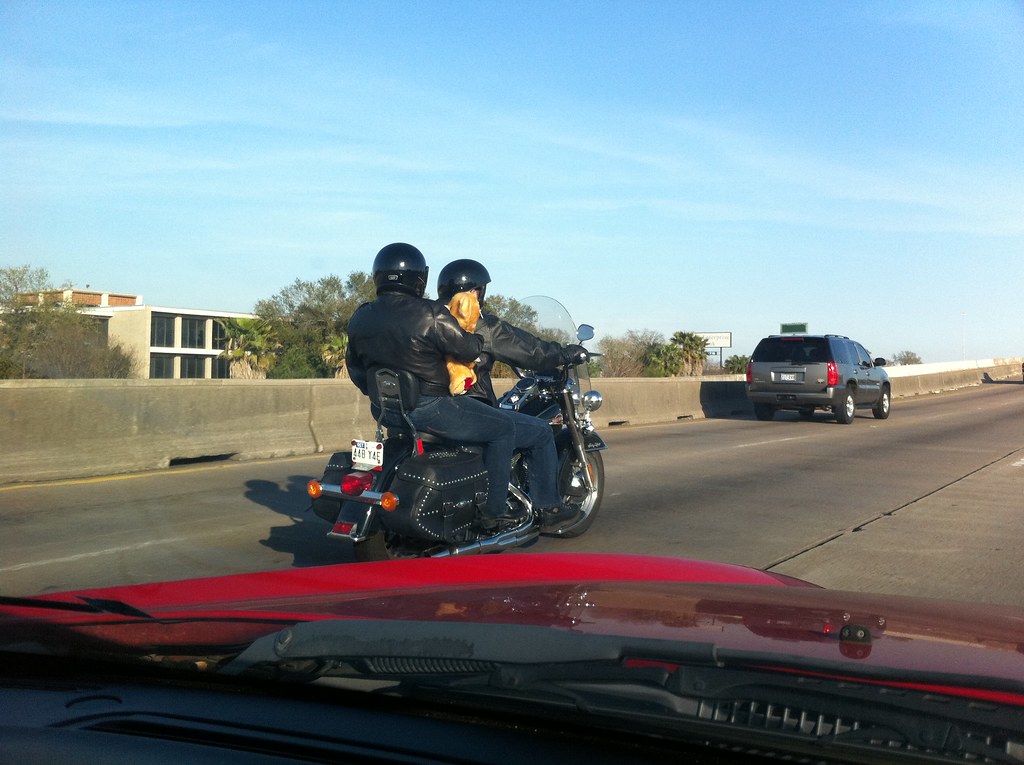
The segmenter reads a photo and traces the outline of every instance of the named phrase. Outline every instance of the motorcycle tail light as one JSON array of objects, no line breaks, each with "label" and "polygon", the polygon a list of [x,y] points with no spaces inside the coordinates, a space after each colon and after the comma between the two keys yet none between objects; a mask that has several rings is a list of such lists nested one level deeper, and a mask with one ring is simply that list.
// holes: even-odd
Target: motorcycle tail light
[{"label": "motorcycle tail light", "polygon": [[398,508],[399,500],[398,496],[391,492],[386,492],[382,495],[379,503],[382,509],[388,512],[391,512]]},{"label": "motorcycle tail light", "polygon": [[373,473],[365,471],[355,471],[344,476],[341,481],[341,493],[351,496],[357,496],[370,489],[373,484]]},{"label": "motorcycle tail light", "polygon": [[322,486],[318,480],[313,479],[308,482],[307,487],[307,493],[312,499],[316,499],[322,496],[323,491]]}]

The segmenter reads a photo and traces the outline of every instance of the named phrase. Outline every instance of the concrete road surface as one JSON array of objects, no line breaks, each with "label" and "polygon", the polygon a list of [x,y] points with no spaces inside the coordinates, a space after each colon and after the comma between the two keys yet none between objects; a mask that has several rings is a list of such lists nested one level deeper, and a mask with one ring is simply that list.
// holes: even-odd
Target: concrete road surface
[{"label": "concrete road surface", "polygon": [[[823,414],[809,422],[783,413],[770,423],[746,417],[606,430],[606,496],[592,531],[575,540],[545,539],[516,555],[545,551],[623,552],[712,559],[779,571],[832,587],[1024,605],[1024,385],[1016,381],[982,386],[962,392],[894,401],[891,419],[880,421],[861,411],[852,425],[839,425]],[[305,481],[320,474],[327,455],[266,461],[200,464],[144,474],[41,484],[0,486],[0,594],[23,595],[67,589],[350,562],[352,550],[325,537],[327,524],[306,510]]]}]

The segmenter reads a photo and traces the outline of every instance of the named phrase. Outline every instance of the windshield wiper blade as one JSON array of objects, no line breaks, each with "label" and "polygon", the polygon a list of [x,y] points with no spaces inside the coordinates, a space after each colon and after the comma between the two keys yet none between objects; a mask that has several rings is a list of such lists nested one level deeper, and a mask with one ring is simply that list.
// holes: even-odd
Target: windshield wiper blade
[{"label": "windshield wiper blade", "polygon": [[509,664],[551,664],[603,660],[618,660],[629,653],[649,658],[701,664],[717,664],[716,649],[712,643],[681,643],[666,640],[572,633],[548,627],[502,624],[457,623],[423,621],[343,620],[305,622],[256,640],[223,670],[227,674],[240,674],[260,665],[268,666],[298,659],[340,659],[395,658],[429,660],[455,660]]},{"label": "windshield wiper blade", "polygon": [[7,596],[0,596],[0,606],[4,605],[13,607],[98,614],[105,613],[144,619],[154,619],[154,617],[131,605],[119,600],[78,596],[81,602],[49,600],[42,598],[30,598]]}]

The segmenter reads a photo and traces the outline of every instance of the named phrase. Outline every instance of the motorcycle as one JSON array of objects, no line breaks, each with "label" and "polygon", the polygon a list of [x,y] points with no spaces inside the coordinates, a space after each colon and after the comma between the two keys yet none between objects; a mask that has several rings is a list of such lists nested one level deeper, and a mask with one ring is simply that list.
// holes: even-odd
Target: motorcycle
[{"label": "motorcycle", "polygon": [[[408,557],[440,557],[497,552],[534,543],[540,535],[569,538],[583,534],[593,524],[604,494],[604,467],[601,452],[608,447],[592,425],[590,414],[602,405],[601,394],[589,388],[588,354],[555,370],[512,369],[518,382],[498,400],[499,407],[541,418],[553,428],[558,459],[558,483],[563,502],[579,509],[578,519],[558,530],[542,531],[540,517],[529,497],[529,475],[523,453],[516,451],[511,464],[507,500],[510,516],[522,519],[498,529],[485,530],[480,521],[486,502],[488,477],[478,447],[450,442],[416,432],[410,421],[406,429],[378,426],[375,440],[352,439],[352,450],[333,454],[320,480],[311,480],[307,488],[315,514],[333,525],[327,536],[351,542],[358,562]],[[552,298],[532,297],[520,302],[534,314],[534,335],[565,344],[593,339],[594,328],[586,324],[576,327],[563,306]],[[374,377],[382,407],[404,413],[402,374],[383,368]]]}]

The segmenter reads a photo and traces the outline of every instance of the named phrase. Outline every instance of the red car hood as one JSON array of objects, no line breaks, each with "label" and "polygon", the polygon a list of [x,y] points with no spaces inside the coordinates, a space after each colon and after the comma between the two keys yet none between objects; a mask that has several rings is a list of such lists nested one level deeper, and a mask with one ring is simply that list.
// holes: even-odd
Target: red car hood
[{"label": "red car hood", "polygon": [[[257,638],[298,622],[337,618],[471,622],[547,626],[570,632],[623,635],[702,643],[773,656],[795,670],[804,662],[846,667],[852,675],[867,667],[872,677],[891,676],[894,685],[909,674],[942,672],[995,679],[1006,692],[977,694],[1024,706],[1024,609],[827,590],[791,578],[737,566],[687,560],[637,556],[577,554],[526,554],[340,565],[60,593],[0,605],[0,648],[51,643],[110,654],[125,651],[178,656],[231,653]],[[61,606],[82,607],[85,603],[97,607],[94,613],[60,610]]]}]

